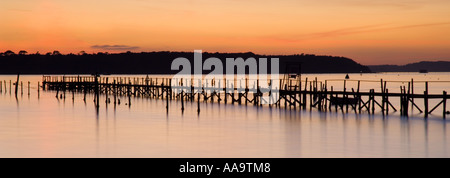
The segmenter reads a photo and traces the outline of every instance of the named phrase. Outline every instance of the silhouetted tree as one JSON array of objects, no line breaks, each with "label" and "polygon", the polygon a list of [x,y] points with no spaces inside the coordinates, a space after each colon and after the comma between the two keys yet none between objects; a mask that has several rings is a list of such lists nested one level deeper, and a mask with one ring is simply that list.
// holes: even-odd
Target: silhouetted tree
[{"label": "silhouetted tree", "polygon": [[4,55],[7,56],[12,56],[16,54],[12,51],[10,50],[9,50],[8,50],[4,52]]},{"label": "silhouetted tree", "polygon": [[53,54],[51,52],[47,52],[46,55],[47,56],[49,56]]},{"label": "silhouetted tree", "polygon": [[56,55],[54,56],[58,55],[62,55],[61,54],[60,52],[55,50],[55,52],[54,50],[52,55]]},{"label": "silhouetted tree", "polygon": [[26,55],[28,52],[24,50],[20,50],[22,51],[19,51],[18,55]]},{"label": "silhouetted tree", "polygon": [[87,55],[87,53],[85,51],[81,51],[77,54],[80,55]]}]

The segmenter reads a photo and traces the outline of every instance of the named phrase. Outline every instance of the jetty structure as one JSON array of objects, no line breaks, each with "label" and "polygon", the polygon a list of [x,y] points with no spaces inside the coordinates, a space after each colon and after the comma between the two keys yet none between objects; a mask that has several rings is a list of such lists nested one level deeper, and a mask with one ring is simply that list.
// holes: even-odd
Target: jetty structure
[{"label": "jetty structure", "polygon": [[[450,112],[446,110],[448,97],[446,90],[438,94],[428,92],[429,81],[402,81],[406,85],[400,86],[400,93],[389,92],[387,85],[389,81],[375,81],[353,80],[346,79],[318,81],[317,78],[311,80],[307,78],[301,79],[301,75],[287,75],[279,81],[279,85],[275,91],[277,98],[268,98],[276,100],[268,101],[263,97],[274,93],[264,93],[269,89],[262,87],[262,82],[273,83],[272,79],[264,81],[259,80],[253,81],[247,78],[239,80],[230,81],[223,79],[202,80],[201,90],[194,91],[194,78],[187,78],[175,81],[182,85],[172,86],[172,78],[131,77],[114,77],[94,75],[90,76],[43,76],[41,89],[56,91],[56,97],[65,97],[66,92],[79,93],[83,94],[86,101],[86,93],[92,93],[96,95],[94,101],[99,107],[99,95],[106,95],[106,104],[116,104],[120,102],[119,97],[127,97],[131,106],[131,97],[145,97],[165,100],[168,113],[170,100],[181,100],[181,110],[184,111],[184,103],[189,102],[198,102],[198,110],[200,114],[200,102],[211,102],[228,104],[249,105],[274,107],[297,110],[316,109],[322,112],[347,112],[389,115],[395,112],[400,112],[400,116],[407,117],[415,110],[422,114],[425,119],[439,108],[442,108],[442,116],[444,120]],[[361,82],[380,82],[380,89],[361,90]],[[424,84],[424,91],[417,93],[413,87],[418,84]],[[329,84],[331,83],[342,82],[343,88],[339,90]],[[357,82],[356,88],[347,88],[347,82]],[[434,106],[430,106],[430,101],[440,101]],[[392,104],[394,100],[400,101]],[[253,88],[256,92],[250,92]],[[232,86],[227,88],[223,86]]]}]

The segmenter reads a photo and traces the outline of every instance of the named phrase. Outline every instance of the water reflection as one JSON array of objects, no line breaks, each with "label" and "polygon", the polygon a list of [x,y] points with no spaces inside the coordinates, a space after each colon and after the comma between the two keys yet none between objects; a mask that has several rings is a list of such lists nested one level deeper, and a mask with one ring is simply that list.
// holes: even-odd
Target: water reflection
[{"label": "water reflection", "polygon": [[[443,120],[432,119],[426,120],[415,118],[405,119],[394,116],[386,117],[369,116],[349,114],[325,113],[316,113],[302,112],[297,120],[286,117],[286,131],[287,139],[286,149],[292,155],[303,157],[448,157],[446,148],[448,144],[446,128],[447,122]],[[292,135],[293,131],[297,133]],[[308,119],[304,119],[306,115]],[[301,127],[305,125],[308,127]]]}]

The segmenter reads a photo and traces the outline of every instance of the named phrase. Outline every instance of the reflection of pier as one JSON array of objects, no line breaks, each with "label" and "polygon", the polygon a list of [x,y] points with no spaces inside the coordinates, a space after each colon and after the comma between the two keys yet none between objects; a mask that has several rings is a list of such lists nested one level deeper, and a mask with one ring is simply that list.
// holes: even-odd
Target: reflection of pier
[{"label": "reflection of pier", "polygon": [[[118,96],[137,97],[146,97],[164,99],[168,101],[173,99],[181,100],[182,106],[181,110],[184,110],[184,102],[209,102],[240,104],[251,104],[259,106],[270,102],[262,98],[270,93],[262,93],[268,88],[262,88],[259,80],[251,82],[248,78],[241,81],[231,81],[217,80],[203,81],[206,87],[201,87],[200,92],[185,92],[188,91],[194,91],[195,84],[193,79],[179,81],[181,87],[171,87],[172,78],[141,78],[119,77],[71,76],[43,76],[43,90],[55,90],[58,95],[65,95],[65,91],[84,93],[85,98],[88,92],[96,94],[96,105],[98,106],[99,94],[105,94],[107,102],[111,99],[107,96],[113,96],[114,105]],[[305,80],[301,81],[298,77],[281,79],[278,94],[273,104],[269,104],[270,107],[281,107],[293,109],[308,109],[316,108],[320,111],[337,111],[374,114],[376,111],[380,111],[384,115],[399,111],[402,116],[408,116],[409,112],[416,109],[426,117],[440,107],[442,107],[442,114],[444,119],[449,112],[446,109],[446,101],[449,97],[445,91],[441,94],[429,94],[428,87],[428,82],[425,82],[425,91],[420,94],[414,93],[414,81],[408,82],[408,87],[404,86],[400,87],[400,93],[390,93],[386,86],[386,81],[380,80],[380,91],[376,93],[374,88],[367,91],[361,91],[359,80],[356,89],[347,90],[346,85],[347,80],[343,80],[344,87],[341,91],[333,90],[333,86],[327,86],[327,81],[323,82]],[[437,105],[430,110],[429,103],[430,99],[436,99],[441,100]],[[394,106],[391,102],[394,99],[400,100],[398,106]],[[423,100],[423,107],[419,107],[416,103],[418,99]],[[222,86],[231,86],[228,90]],[[198,103],[198,112],[200,112],[200,108]],[[256,83],[256,85],[250,85],[250,83]],[[185,84],[191,82],[190,86]],[[252,89],[258,92],[251,92]]]}]

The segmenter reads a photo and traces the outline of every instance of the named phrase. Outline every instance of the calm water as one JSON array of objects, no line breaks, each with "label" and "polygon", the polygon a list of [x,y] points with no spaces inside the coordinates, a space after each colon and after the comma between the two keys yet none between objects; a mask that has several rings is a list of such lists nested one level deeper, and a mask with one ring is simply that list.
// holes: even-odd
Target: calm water
[{"label": "calm water", "polygon": [[[1,81],[7,80],[7,93],[3,82],[0,97],[0,157],[450,157],[450,139],[449,123],[442,119],[442,109],[425,121],[420,114],[413,114],[409,119],[399,117],[397,112],[387,117],[377,114],[373,116],[366,114],[347,114],[332,112],[322,113],[308,110],[304,111],[261,107],[202,103],[200,116],[196,114],[197,107],[196,103],[187,103],[184,114],[180,113],[181,103],[172,100],[169,113],[165,112],[165,101],[143,98],[133,98],[129,107],[127,98],[122,98],[122,103],[116,107],[101,103],[98,114],[94,106],[92,94],[84,103],[81,94],[75,94],[73,101],[71,93],[67,93],[66,99],[56,99],[54,92],[41,92],[37,97],[37,83],[43,76],[21,76],[24,86],[23,96],[19,93],[18,99],[9,94],[9,80],[15,80],[16,76],[0,76]],[[442,81],[430,84],[430,93],[439,93],[450,88],[450,79],[450,73],[431,73],[427,74],[409,73],[387,73],[385,74],[354,74],[349,76],[355,80],[372,80],[376,82],[362,82],[362,89],[380,88],[380,78],[391,81],[409,81],[412,77],[416,81]],[[320,80],[331,79],[342,79],[346,74],[323,74],[319,75],[304,75],[310,80],[316,77]],[[389,92],[399,92],[399,86],[408,84],[400,82],[388,82]],[[328,82],[337,89],[343,88],[343,82]],[[418,83],[414,85],[416,91],[423,92],[424,84]],[[31,81],[31,94],[27,94],[27,81]],[[347,88],[356,87],[356,82],[348,81]],[[106,101],[103,95],[100,101]],[[393,104],[399,102],[394,99]]]}]

